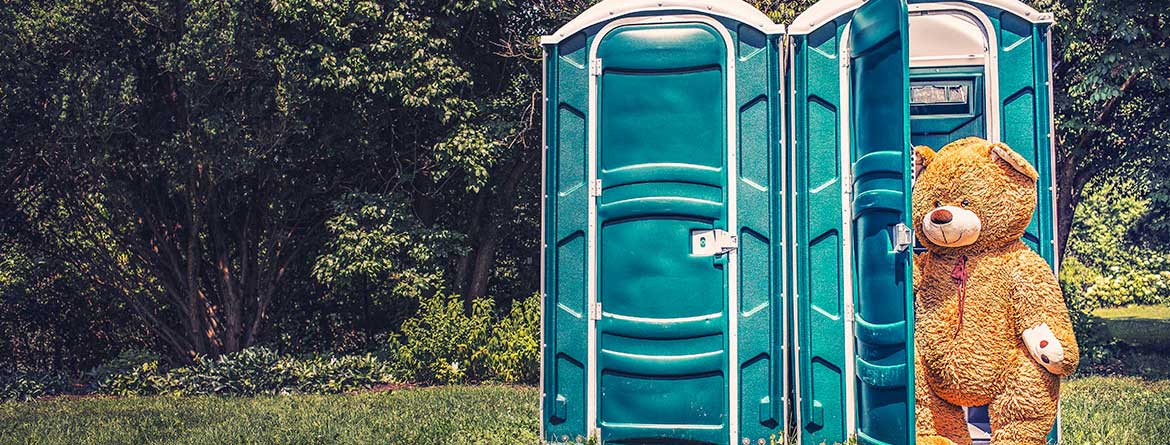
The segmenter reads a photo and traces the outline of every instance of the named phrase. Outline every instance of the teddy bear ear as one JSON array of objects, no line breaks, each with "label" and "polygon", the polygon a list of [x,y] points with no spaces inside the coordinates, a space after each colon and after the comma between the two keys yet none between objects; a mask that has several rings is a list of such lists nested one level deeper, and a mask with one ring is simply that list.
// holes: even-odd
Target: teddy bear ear
[{"label": "teddy bear ear", "polygon": [[919,175],[933,160],[936,154],[936,152],[928,146],[921,145],[914,147],[914,168],[915,176]]},{"label": "teddy bear ear", "polygon": [[1022,174],[1035,183],[1038,179],[1039,175],[1035,168],[1025,159],[1006,145],[1002,143],[996,143],[991,145],[989,154],[994,162],[1001,163]]}]

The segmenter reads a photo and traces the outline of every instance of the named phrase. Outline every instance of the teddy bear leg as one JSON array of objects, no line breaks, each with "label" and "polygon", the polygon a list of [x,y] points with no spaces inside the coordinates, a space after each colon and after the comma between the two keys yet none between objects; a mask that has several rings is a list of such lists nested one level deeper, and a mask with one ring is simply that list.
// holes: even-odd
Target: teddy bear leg
[{"label": "teddy bear leg", "polygon": [[915,385],[916,441],[917,445],[971,445],[971,440],[962,407],[950,403],[935,394],[930,388],[927,382],[926,372],[920,361],[916,359],[915,376]]},{"label": "teddy bear leg", "polygon": [[989,408],[992,430],[991,445],[1045,445],[1047,435],[1053,427],[1057,410],[1059,394],[1059,378],[1045,370],[1038,364],[1028,357],[1026,352],[1018,350],[1019,357],[1016,376],[1008,378],[1005,390],[992,403]]}]

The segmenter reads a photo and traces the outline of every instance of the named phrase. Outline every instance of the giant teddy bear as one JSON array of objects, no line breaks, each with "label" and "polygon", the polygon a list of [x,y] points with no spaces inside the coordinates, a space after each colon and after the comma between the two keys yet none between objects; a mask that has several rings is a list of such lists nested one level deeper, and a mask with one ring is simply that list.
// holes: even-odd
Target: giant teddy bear
[{"label": "giant teddy bear", "polygon": [[1021,241],[1037,203],[1037,172],[1025,159],[1003,144],[993,144],[978,138],[966,138],[947,145],[937,153],[926,147],[915,148],[917,177],[913,192],[913,214],[916,237],[928,250],[915,257],[914,285],[916,317],[915,339],[917,444],[971,444],[962,407],[989,405],[993,445],[1042,445],[1057,413],[1060,378],[1076,370],[1078,348],[1060,288],[1048,264]]}]

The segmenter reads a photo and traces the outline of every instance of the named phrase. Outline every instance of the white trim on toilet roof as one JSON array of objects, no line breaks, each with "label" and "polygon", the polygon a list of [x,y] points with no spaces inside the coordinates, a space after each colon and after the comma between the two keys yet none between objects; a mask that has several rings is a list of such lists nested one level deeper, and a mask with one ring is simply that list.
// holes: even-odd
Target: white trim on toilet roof
[{"label": "white trim on toilet roof", "polygon": [[629,14],[650,11],[690,11],[726,17],[753,27],[766,34],[783,34],[785,26],[773,22],[769,17],[749,4],[740,0],[605,0],[588,9],[550,35],[542,36],[540,40],[541,45],[556,44],[588,27]]},{"label": "white trim on toilet roof", "polygon": [[[799,15],[787,29],[790,34],[806,34],[818,28],[829,21],[860,7],[865,0],[821,0]],[[964,0],[959,3],[975,3],[989,6],[1010,12],[1032,23],[1053,23],[1054,19],[1052,13],[1042,13],[1027,5],[1017,0]],[[910,3],[910,11],[913,12],[917,3]],[[943,1],[934,3],[948,3]]]}]

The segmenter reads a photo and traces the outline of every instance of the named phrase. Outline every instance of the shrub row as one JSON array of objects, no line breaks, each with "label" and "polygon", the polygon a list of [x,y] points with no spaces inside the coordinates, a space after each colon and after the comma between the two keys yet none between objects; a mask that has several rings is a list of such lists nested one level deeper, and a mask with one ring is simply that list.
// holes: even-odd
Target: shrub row
[{"label": "shrub row", "polygon": [[209,394],[243,396],[262,394],[304,393],[318,394],[348,392],[368,388],[374,385],[393,382],[391,368],[387,361],[373,354],[344,356],[320,355],[304,357],[278,354],[267,348],[255,347],[213,359],[197,358],[194,364],[163,371],[158,357],[152,353],[129,351],[91,372],[92,388],[95,393],[121,396],[166,394],[171,395],[205,395]]},{"label": "shrub row", "polygon": [[[540,303],[537,297],[516,301],[505,315],[497,317],[492,300],[484,298],[471,302],[471,312],[466,313],[463,300],[450,296],[436,296],[422,300],[418,314],[404,322],[400,334],[391,338],[382,351],[360,355],[323,354],[304,356],[281,354],[264,347],[254,347],[215,358],[198,358],[190,365],[168,368],[160,356],[150,351],[128,350],[94,368],[83,376],[83,392],[120,396],[160,395],[214,395],[247,396],[261,394],[305,393],[322,394],[356,391],[387,383],[450,384],[490,381],[505,383],[535,383],[539,374]],[[27,400],[69,392],[68,379],[58,374],[0,372],[0,400]]]},{"label": "shrub row", "polygon": [[41,397],[55,395],[65,392],[68,386],[68,381],[63,374],[51,373],[20,372],[2,372],[0,376],[0,401],[13,400],[26,401]]}]

